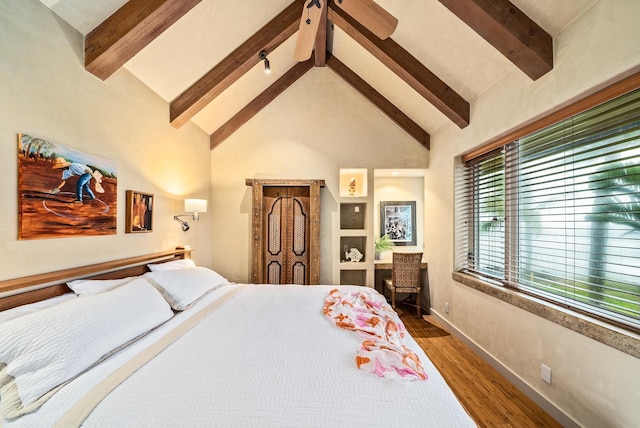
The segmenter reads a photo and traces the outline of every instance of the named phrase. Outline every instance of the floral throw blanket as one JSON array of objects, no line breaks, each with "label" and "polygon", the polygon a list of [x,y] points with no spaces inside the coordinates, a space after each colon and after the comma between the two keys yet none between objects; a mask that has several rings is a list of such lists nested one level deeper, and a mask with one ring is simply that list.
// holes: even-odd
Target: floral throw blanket
[{"label": "floral throw blanket", "polygon": [[324,315],[340,328],[357,332],[364,340],[355,359],[358,368],[371,372],[380,377],[384,377],[395,380],[427,380],[428,378],[417,356],[405,346],[404,339],[406,332],[404,324],[386,301],[383,296],[374,290],[368,289],[355,292],[348,292],[333,288],[324,302]]}]

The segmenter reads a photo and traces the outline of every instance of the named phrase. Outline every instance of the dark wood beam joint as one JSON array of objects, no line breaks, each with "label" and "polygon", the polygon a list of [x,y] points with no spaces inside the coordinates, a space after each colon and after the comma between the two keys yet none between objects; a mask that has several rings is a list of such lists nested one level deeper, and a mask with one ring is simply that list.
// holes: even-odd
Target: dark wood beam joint
[{"label": "dark wood beam joint", "polygon": [[337,74],[345,81],[377,107],[401,128],[415,139],[426,149],[430,150],[430,135],[415,122],[411,119],[393,104],[334,56],[329,55],[327,59],[327,66]]},{"label": "dark wood beam joint", "polygon": [[130,0],[92,31],[85,38],[85,69],[104,81],[158,36],[198,4],[202,0]]},{"label": "dark wood beam joint", "polygon": [[469,103],[397,43],[390,38],[381,40],[351,17],[339,8],[332,8],[330,14],[335,24],[384,64],[453,122],[461,128],[468,126],[470,117],[470,107]]},{"label": "dark wood beam joint", "polygon": [[173,127],[178,128],[182,126],[214,99],[235,82],[260,61],[258,57],[259,52],[265,50],[268,54],[273,51],[297,31],[300,17],[300,1],[294,1],[283,11],[190,87],[170,103],[170,120]]},{"label": "dark wood beam joint", "polygon": [[210,136],[210,149],[214,149],[259,112],[313,67],[315,62],[314,57],[304,62],[297,63],[287,72],[236,114]]},{"label": "dark wood beam joint", "polygon": [[327,29],[328,21],[327,17],[328,15],[328,8],[324,8],[321,16],[320,25],[316,37],[314,53],[315,59],[315,67],[325,67],[327,58],[327,45],[328,27]]},{"label": "dark wood beam joint", "polygon": [[553,39],[549,34],[508,0],[439,0],[444,6],[487,41],[534,81],[553,69]]}]

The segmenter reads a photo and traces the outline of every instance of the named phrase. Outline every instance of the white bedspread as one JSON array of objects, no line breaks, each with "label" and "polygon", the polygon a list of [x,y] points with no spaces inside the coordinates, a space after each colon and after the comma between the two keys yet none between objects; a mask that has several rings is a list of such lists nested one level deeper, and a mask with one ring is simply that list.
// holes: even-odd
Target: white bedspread
[{"label": "white bedspread", "polygon": [[429,377],[429,381],[399,383],[356,369],[354,359],[362,340],[350,332],[339,329],[323,317],[323,300],[334,286],[306,286],[229,285],[215,291],[140,342],[117,354],[63,388],[37,412],[2,425],[8,427],[48,427],[57,421],[71,405],[103,378],[191,315],[235,287],[241,287],[241,291],[137,372],[104,399],[90,415],[83,426],[94,427],[129,426],[133,427],[170,426],[207,427],[222,426],[297,427],[465,427],[475,426],[433,365],[410,337],[406,343],[418,354]]}]

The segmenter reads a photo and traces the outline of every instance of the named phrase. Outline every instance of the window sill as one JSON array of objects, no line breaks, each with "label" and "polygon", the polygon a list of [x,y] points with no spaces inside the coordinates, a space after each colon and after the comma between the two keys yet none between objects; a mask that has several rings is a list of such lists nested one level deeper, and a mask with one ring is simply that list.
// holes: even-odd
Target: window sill
[{"label": "window sill", "polygon": [[572,311],[515,291],[489,282],[473,275],[457,272],[452,272],[452,279],[457,282],[470,287],[548,320],[634,357],[640,359],[640,336]]}]

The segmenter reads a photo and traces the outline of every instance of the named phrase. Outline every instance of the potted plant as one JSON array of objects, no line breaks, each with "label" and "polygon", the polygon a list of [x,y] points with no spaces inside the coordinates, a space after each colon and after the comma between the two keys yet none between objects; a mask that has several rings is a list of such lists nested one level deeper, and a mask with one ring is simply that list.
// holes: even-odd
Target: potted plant
[{"label": "potted plant", "polygon": [[375,258],[377,261],[380,257],[380,253],[386,251],[392,250],[395,246],[394,242],[390,238],[387,233],[375,239],[374,246]]}]

